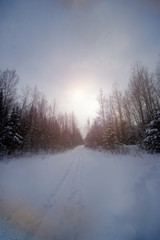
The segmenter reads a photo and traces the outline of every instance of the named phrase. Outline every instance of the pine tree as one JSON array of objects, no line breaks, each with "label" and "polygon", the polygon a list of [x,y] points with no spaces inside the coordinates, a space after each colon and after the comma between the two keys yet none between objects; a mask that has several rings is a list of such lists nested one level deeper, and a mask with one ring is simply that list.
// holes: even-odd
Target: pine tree
[{"label": "pine tree", "polygon": [[116,136],[115,132],[111,123],[108,123],[105,128],[103,132],[103,147],[106,149],[110,150],[115,148],[116,146],[117,141],[116,140]]},{"label": "pine tree", "polygon": [[8,154],[10,154],[15,151],[20,149],[21,145],[22,147],[23,139],[20,132],[20,124],[21,126],[20,117],[20,112],[18,107],[14,107],[12,110],[10,118],[8,122],[8,124],[4,129],[4,138],[3,142],[7,148],[8,152]]},{"label": "pine tree", "polygon": [[6,128],[8,125],[8,106],[5,105],[4,100],[3,91],[0,91],[0,153],[1,155],[5,153],[6,151],[7,146],[6,145],[5,140],[5,136]]},{"label": "pine tree", "polygon": [[5,108],[3,102],[3,93],[4,92],[0,91],[0,153],[2,154],[5,150],[5,146],[3,143],[4,125],[6,116],[5,115]]},{"label": "pine tree", "polygon": [[146,131],[146,135],[142,143],[142,145],[148,152],[153,153],[160,153],[160,112],[157,112],[154,117],[154,118],[148,125]]}]

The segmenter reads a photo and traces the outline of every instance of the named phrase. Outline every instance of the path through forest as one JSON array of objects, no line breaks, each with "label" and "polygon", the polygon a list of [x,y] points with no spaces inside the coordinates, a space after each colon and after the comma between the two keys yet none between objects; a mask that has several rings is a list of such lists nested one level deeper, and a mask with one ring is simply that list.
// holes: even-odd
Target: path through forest
[{"label": "path through forest", "polygon": [[10,160],[8,163],[4,162],[0,162],[0,240],[39,240],[43,239],[47,240],[86,240],[145,239],[160,239],[160,187],[160,163],[158,155],[136,154],[133,152],[126,155],[117,155],[87,149],[83,145],[72,150],[58,154],[44,154]]}]

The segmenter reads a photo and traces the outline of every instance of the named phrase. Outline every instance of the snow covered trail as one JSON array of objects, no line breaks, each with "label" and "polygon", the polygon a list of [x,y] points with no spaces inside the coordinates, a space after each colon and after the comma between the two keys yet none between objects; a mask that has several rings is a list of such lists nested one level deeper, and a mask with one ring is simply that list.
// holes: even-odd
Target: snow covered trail
[{"label": "snow covered trail", "polygon": [[0,239],[3,240],[55,240],[118,240],[148,239],[160,240],[160,155],[147,155],[135,156],[134,152],[130,155],[115,155],[107,153],[95,151],[80,146],[72,150],[62,153],[54,155],[48,154],[13,159],[9,162],[0,162]]}]

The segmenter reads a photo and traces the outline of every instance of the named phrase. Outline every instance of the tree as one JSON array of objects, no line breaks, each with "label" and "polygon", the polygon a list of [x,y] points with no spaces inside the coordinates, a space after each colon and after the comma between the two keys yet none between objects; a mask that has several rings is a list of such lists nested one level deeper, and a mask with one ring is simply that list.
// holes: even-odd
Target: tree
[{"label": "tree", "polygon": [[99,94],[97,98],[99,104],[98,117],[98,118],[104,128],[105,124],[105,103],[106,99],[104,95],[102,89],[101,91],[100,89]]},{"label": "tree", "polygon": [[116,136],[114,129],[112,125],[112,123],[107,123],[107,127],[106,125],[105,130],[103,134],[103,147],[108,150],[112,150],[112,149],[116,148],[117,141]]},{"label": "tree", "polygon": [[8,124],[8,108],[4,105],[4,101],[3,92],[1,89],[0,94],[0,154],[4,153],[6,150],[6,146],[4,144],[4,138],[5,128]]},{"label": "tree", "polygon": [[3,93],[3,98],[4,106],[8,108],[9,114],[14,106],[16,98],[16,93],[17,89],[16,89],[19,78],[15,70],[11,70],[7,69],[3,71],[0,71],[0,91],[4,92]]},{"label": "tree", "polygon": [[15,106],[12,110],[10,118],[8,122],[8,124],[4,129],[3,143],[7,148],[8,154],[10,154],[16,151],[17,150],[19,150],[22,145],[23,141],[23,136],[22,138],[20,130],[21,128],[20,112],[18,106],[16,108]]},{"label": "tree", "polygon": [[157,62],[155,75],[156,77],[156,87],[157,101],[156,100],[157,106],[155,107],[160,108],[160,54],[159,56],[159,61]]},{"label": "tree", "polygon": [[118,123],[117,126],[117,132],[119,132],[118,136],[117,134],[118,140],[120,143],[124,143],[125,139],[125,132],[124,125],[123,112],[122,107],[123,103],[123,99],[121,91],[118,89],[118,85],[116,84],[115,83],[113,87],[113,91],[112,95],[113,95],[114,106],[116,110],[117,114],[117,118],[116,123]]},{"label": "tree", "polygon": [[151,122],[147,125],[146,134],[146,135],[142,143],[142,145],[148,152],[153,153],[160,153],[160,111],[156,111],[158,112],[154,115],[154,117]]},{"label": "tree", "polygon": [[89,132],[87,134],[85,139],[86,145],[87,146],[95,148],[99,146],[103,146],[103,129],[102,125],[98,124],[98,122],[99,121],[95,120],[91,127]]}]

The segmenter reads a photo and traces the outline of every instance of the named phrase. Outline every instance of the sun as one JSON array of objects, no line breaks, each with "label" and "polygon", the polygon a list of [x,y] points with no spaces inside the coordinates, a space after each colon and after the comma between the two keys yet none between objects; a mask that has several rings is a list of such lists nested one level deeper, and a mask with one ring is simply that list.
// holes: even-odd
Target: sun
[{"label": "sun", "polygon": [[79,88],[75,89],[73,91],[72,97],[74,105],[76,106],[75,108],[76,110],[78,106],[78,112],[85,113],[87,114],[85,115],[92,115],[92,111],[93,113],[97,110],[98,104],[96,99],[97,98],[88,93],[85,89]]},{"label": "sun", "polygon": [[85,95],[83,90],[81,89],[77,89],[76,91],[75,89],[73,96],[75,101],[76,101],[80,102],[84,100]]}]

